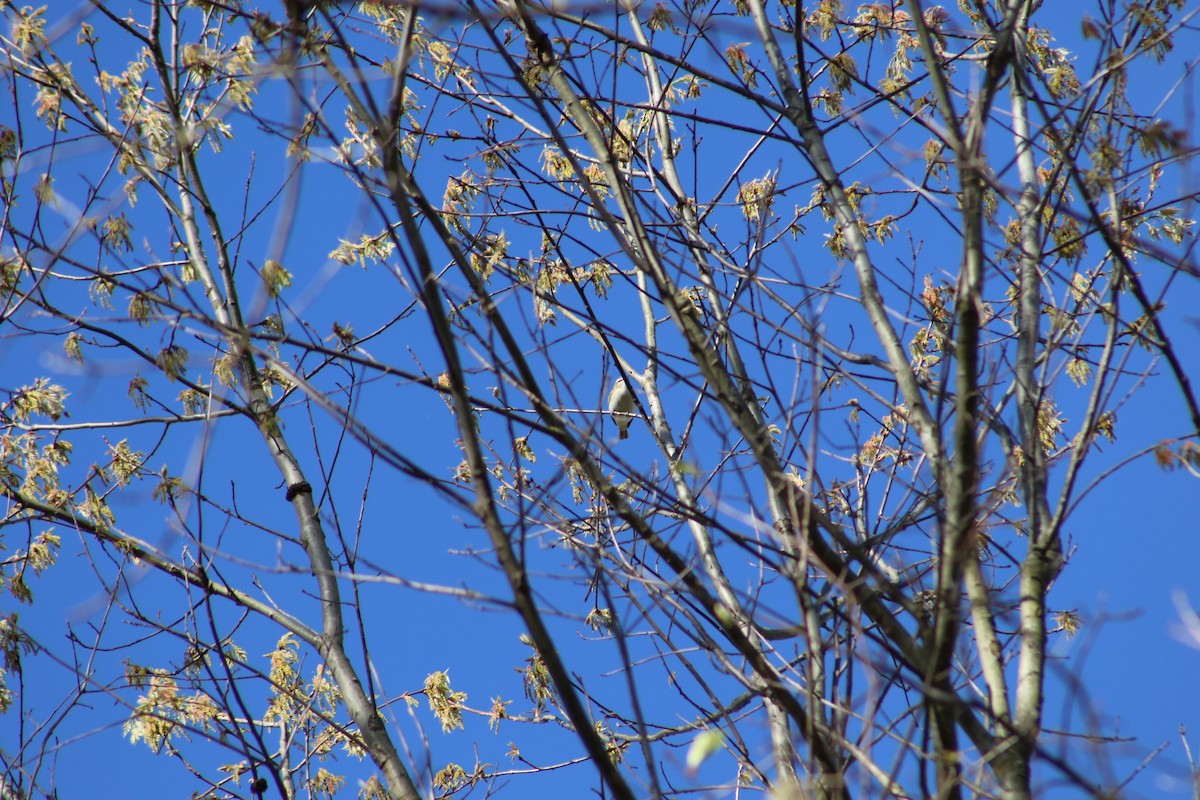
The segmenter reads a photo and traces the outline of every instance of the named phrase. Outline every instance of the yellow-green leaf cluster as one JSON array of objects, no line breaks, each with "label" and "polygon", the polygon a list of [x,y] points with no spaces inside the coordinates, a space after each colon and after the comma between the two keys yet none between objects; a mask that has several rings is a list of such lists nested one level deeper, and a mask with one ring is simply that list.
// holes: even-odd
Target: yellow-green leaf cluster
[{"label": "yellow-green leaf cluster", "polygon": [[263,722],[290,722],[303,701],[303,681],[297,669],[299,658],[299,646],[293,634],[289,633],[279,639],[275,648],[270,655],[270,665],[269,678],[272,688],[272,693]]},{"label": "yellow-green leaf cluster", "polygon": [[[554,696],[552,681],[544,661],[536,649],[526,661],[526,666],[522,671],[526,697],[533,702],[539,711],[544,708],[545,704]],[[532,647],[532,640],[524,634],[521,638],[524,643]]]},{"label": "yellow-green leaf cluster", "polygon": [[747,88],[754,88],[757,83],[757,70],[752,63],[746,49],[750,42],[743,42],[729,45],[724,52],[726,62],[732,72],[740,75]]},{"label": "yellow-green leaf cluster", "polygon": [[35,113],[51,130],[66,131],[67,118],[63,108],[63,89],[73,83],[69,65],[54,63],[44,68],[33,69],[33,74],[38,87],[35,97]]},{"label": "yellow-green leaf cluster", "polygon": [[132,744],[142,741],[157,754],[170,739],[183,736],[188,729],[210,729],[214,723],[224,716],[212,698],[201,692],[189,695],[182,693],[177,682],[165,669],[147,670],[139,679],[138,685],[148,685],[149,691],[138,699],[133,713],[124,726],[124,731]]},{"label": "yellow-green leaf cluster", "polygon": [[470,254],[470,263],[472,268],[484,281],[488,281],[492,276],[495,270],[508,256],[509,243],[505,231],[496,234],[482,237],[477,246]]},{"label": "yellow-green leaf cluster", "polygon": [[279,262],[269,258],[264,263],[260,271],[260,276],[270,298],[275,299],[279,297],[285,289],[291,286],[293,275]]},{"label": "yellow-green leaf cluster", "polygon": [[154,321],[157,308],[157,300],[148,292],[137,292],[130,296],[128,308],[129,317],[140,325],[148,325]]},{"label": "yellow-green leaf cluster", "polygon": [[748,181],[740,187],[737,198],[742,207],[743,215],[748,221],[757,222],[765,218],[769,213],[775,197],[776,181],[773,175],[768,175],[761,178]]},{"label": "yellow-green leaf cluster", "polygon": [[820,0],[809,14],[808,24],[816,29],[821,40],[826,42],[835,29],[838,21],[842,15],[842,0]]},{"label": "yellow-green leaf cluster", "polygon": [[1060,415],[1056,406],[1050,398],[1044,397],[1039,405],[1037,417],[1037,431],[1040,445],[1048,456],[1054,449],[1058,438],[1061,434],[1065,419]]},{"label": "yellow-green leaf cluster", "polygon": [[536,454],[529,444],[529,436],[521,437],[514,440],[514,448],[520,457],[531,463],[536,463]]},{"label": "yellow-green leaf cluster", "polygon": [[587,616],[585,621],[594,631],[608,633],[613,630],[615,623],[612,610],[608,608],[594,608]]},{"label": "yellow-green leaf cluster", "polygon": [[443,194],[442,213],[447,225],[459,231],[464,231],[470,222],[473,199],[481,194],[482,189],[477,183],[475,173],[470,170],[464,170],[458,177],[452,176],[448,178],[446,188]]},{"label": "yellow-green leaf cluster", "polygon": [[79,364],[83,364],[84,360],[81,344],[83,340],[81,335],[77,331],[70,332],[64,342],[64,351],[69,361]]},{"label": "yellow-green leaf cluster", "polygon": [[574,169],[570,162],[557,147],[547,146],[542,151],[541,158],[544,172],[552,178],[562,183],[572,180],[575,174]]},{"label": "yellow-green leaf cluster", "polygon": [[157,502],[165,504],[172,499],[177,498],[182,495],[186,488],[182,479],[168,475],[165,466],[160,473],[160,480],[156,485],[152,492],[152,496]]},{"label": "yellow-green leaf cluster", "polygon": [[123,440],[109,447],[110,466],[108,470],[115,480],[118,486],[127,486],[133,476],[137,474],[143,463],[144,454],[129,447],[127,440]]},{"label": "yellow-green leaf cluster", "polygon": [[185,370],[187,366],[189,355],[187,350],[180,345],[173,344],[162,349],[155,357],[155,363],[162,370],[169,380],[174,381],[182,379]]},{"label": "yellow-green leaf cluster", "polygon": [[38,378],[32,386],[21,387],[5,409],[13,420],[20,423],[28,423],[33,416],[42,416],[56,422],[65,412],[65,400],[68,394],[64,388],[50,382],[49,378]]},{"label": "yellow-green leaf cluster", "polygon": [[438,671],[427,676],[424,683],[424,692],[431,710],[441,725],[444,733],[457,729],[463,729],[462,709],[467,697],[466,693],[453,691],[450,685],[448,674],[443,671]]},{"label": "yellow-green leaf cluster", "polygon": [[332,798],[345,787],[346,781],[344,777],[336,775],[321,766],[317,772],[305,781],[306,788],[316,797]]},{"label": "yellow-green leaf cluster", "polygon": [[365,270],[368,261],[377,263],[381,263],[393,254],[395,246],[389,231],[374,236],[362,235],[357,243],[341,240],[339,246],[329,253],[328,257],[333,259],[344,265],[357,263]]},{"label": "yellow-green leaf cluster", "polygon": [[459,765],[455,763],[449,763],[434,776],[433,784],[435,788],[448,792],[452,791],[459,788],[466,783],[468,776],[464,769]]},{"label": "yellow-green leaf cluster", "polygon": [[505,701],[498,697],[492,699],[492,706],[489,715],[489,727],[494,733],[498,731],[500,721],[508,718],[507,707],[512,701]]}]

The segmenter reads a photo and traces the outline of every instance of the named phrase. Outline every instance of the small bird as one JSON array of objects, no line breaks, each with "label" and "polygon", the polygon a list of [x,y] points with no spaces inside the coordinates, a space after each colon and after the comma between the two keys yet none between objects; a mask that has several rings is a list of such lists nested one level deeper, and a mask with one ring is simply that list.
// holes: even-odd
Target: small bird
[{"label": "small bird", "polygon": [[619,439],[628,439],[628,429],[633,419],[633,415],[636,411],[636,403],[633,394],[629,391],[628,383],[624,376],[618,376],[610,392],[608,399],[608,410],[619,431]]}]

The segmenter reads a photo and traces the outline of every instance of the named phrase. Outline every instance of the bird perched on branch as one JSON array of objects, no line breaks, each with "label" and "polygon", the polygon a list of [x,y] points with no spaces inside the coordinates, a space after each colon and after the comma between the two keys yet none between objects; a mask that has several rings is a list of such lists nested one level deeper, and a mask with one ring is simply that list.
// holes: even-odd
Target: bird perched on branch
[{"label": "bird perched on branch", "polygon": [[628,430],[636,410],[636,402],[634,396],[629,389],[628,381],[623,375],[619,375],[616,380],[609,394],[608,401],[608,410],[619,431],[619,439],[628,439]]}]

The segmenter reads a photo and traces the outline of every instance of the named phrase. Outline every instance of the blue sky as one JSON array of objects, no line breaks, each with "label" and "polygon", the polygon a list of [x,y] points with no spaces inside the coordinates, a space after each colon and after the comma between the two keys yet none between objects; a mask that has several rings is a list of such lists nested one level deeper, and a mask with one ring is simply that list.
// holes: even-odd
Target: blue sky
[{"label": "blue sky", "polygon": [[[402,374],[435,377],[443,368],[424,317],[391,265],[340,266],[326,256],[339,242],[378,232],[383,222],[338,168],[313,161],[299,172],[294,207],[275,198],[290,168],[280,141],[231,108],[236,137],[220,155],[205,150],[199,159],[228,235],[235,230],[242,301],[255,311],[282,311],[289,336],[332,347],[331,324],[350,322],[359,336],[383,327],[359,352],[393,367],[391,374],[370,373],[355,365],[331,365],[313,374],[314,385],[351,409],[378,437],[425,467],[461,498],[465,488],[449,483],[459,459],[454,421],[439,398]],[[1136,740],[1097,751],[1118,782],[1162,742],[1169,745],[1131,784],[1138,796],[1188,796],[1177,726],[1200,731],[1194,676],[1199,653],[1173,635],[1178,591],[1200,604],[1194,572],[1200,553],[1190,499],[1195,478],[1184,471],[1166,472],[1147,457],[1124,468],[1089,495],[1067,526],[1073,558],[1051,594],[1052,608],[1078,611],[1085,626],[1076,638],[1054,637],[1055,673],[1045,728],[1107,733]],[[403,585],[416,580],[505,599],[509,592],[468,509],[401,473],[345,437],[327,412],[297,392],[284,411],[283,424],[313,476],[332,472],[322,509],[328,529],[359,555],[363,617],[382,695],[416,692],[430,671],[446,669],[471,708],[485,710],[498,695],[523,710],[520,668],[530,653],[513,613],[495,603],[442,596]],[[153,501],[148,479],[116,497],[112,505],[122,527],[178,558],[195,558],[200,545],[223,553],[214,566],[311,620],[317,615],[282,488],[255,432],[240,419],[219,419],[198,425],[104,430],[74,436],[80,467],[123,438],[213,501],[262,523],[260,529],[191,503],[181,508],[198,537],[183,537],[169,509]],[[32,719],[64,717],[51,740],[63,743],[54,772],[60,795],[117,796],[129,782],[194,790],[179,766],[120,740],[124,711],[103,691],[85,696],[76,707],[58,709],[75,685],[65,619],[83,639],[103,624],[107,651],[94,654],[97,682],[115,686],[122,660],[178,662],[182,642],[117,620],[84,548],[112,574],[113,565],[83,538],[64,529],[61,562],[33,585],[37,603],[19,609],[6,596],[0,611],[15,611],[46,651],[26,660],[24,703]],[[0,329],[0,371],[9,390],[47,373],[71,390],[71,423],[135,416],[125,389],[134,371],[150,372],[127,355],[92,347],[83,368],[63,358],[63,325],[28,312]],[[724,201],[715,231],[735,259],[748,261],[754,236],[734,200],[740,182],[777,172],[781,215],[809,201],[812,171],[787,149],[756,145],[753,134],[708,127],[687,160],[687,176],[702,197]],[[595,423],[609,445],[616,433],[597,409],[614,372],[596,343],[566,322],[538,328],[528,293],[504,292],[496,300],[525,337],[535,369],[581,426]],[[494,735],[481,717],[468,717],[466,732],[443,735],[423,704],[414,712],[397,701],[385,710],[421,766],[481,760],[506,767],[509,740],[540,766],[580,757],[550,726],[503,725]],[[567,659],[618,698],[624,686],[615,649],[586,645],[595,635],[583,621],[597,597],[588,594],[583,557],[547,544],[554,533],[528,542],[537,587]],[[854,277],[821,246],[824,230],[813,213],[804,236],[775,246],[761,274],[815,286],[837,281],[838,293],[817,313],[832,340],[854,331],[856,347],[871,352],[867,325],[856,305]],[[1190,433],[1183,405],[1162,366],[1118,411],[1118,439],[1084,469],[1083,483],[1150,444]],[[23,165],[25,186],[51,163],[63,201],[45,229],[73,224],[87,186],[101,187],[91,213],[118,207],[122,182],[102,148],[68,142],[34,153]],[[877,256],[901,289],[958,269],[958,243],[950,227],[922,211]],[[1183,39],[1163,66],[1131,73],[1136,97],[1159,115],[1187,123],[1197,91],[1183,76],[1196,43]],[[116,600],[135,599],[146,615],[174,625],[190,599],[180,586],[150,572],[128,569]],[[1190,374],[1200,375],[1195,278],[1179,276],[1162,317]],[[133,210],[135,250],[122,259],[127,268],[171,256],[166,217],[145,188]],[[630,275],[617,280],[601,316],[628,341],[619,352],[640,368],[641,322]],[[480,144],[443,138],[422,159],[416,177],[434,200]],[[280,631],[217,607],[213,623],[246,648],[249,663],[263,669]],[[607,466],[662,476],[665,466],[639,420]],[[621,259],[611,237],[574,218],[563,249],[573,263]],[[819,435],[825,479],[853,475],[839,454],[861,434],[832,413]],[[692,457],[701,473],[721,465],[727,429],[706,406],[698,418]],[[759,497],[733,472],[711,487],[728,522],[754,530],[748,510]],[[472,133],[480,120],[419,86],[425,127]],[[689,715],[651,660],[636,674],[648,709],[665,714]],[[185,319],[164,327],[118,323],[140,341],[211,340],[205,326]],[[278,258],[294,275],[283,309],[270,302],[253,273],[269,258]],[[537,465],[525,464],[543,486],[562,488],[561,447],[534,438]],[[298,119],[277,79],[260,83],[257,112],[282,124]],[[882,152],[915,170],[925,135],[912,123]],[[702,112],[753,126],[763,123],[745,104],[714,91]],[[537,255],[539,217],[506,226],[514,257]],[[485,413],[480,419],[499,456],[512,458],[507,439],[531,429]],[[594,779],[588,768],[557,771],[536,788],[578,793]],[[871,142],[866,121],[858,134],[833,137],[834,157],[852,165]],[[557,210],[564,195],[513,181],[508,196]],[[810,378],[806,367],[784,373],[790,341],[770,361],[781,392]],[[625,619],[636,656],[654,657],[644,621],[632,610]],[[27,91],[17,100],[30,142],[48,143]],[[848,179],[888,184],[884,163],[868,159],[848,169]],[[1087,395],[1064,382],[1054,395],[1071,425]],[[745,22],[727,18],[715,37],[721,46],[754,37]],[[1069,16],[1047,19],[1067,48],[1086,48]],[[664,395],[683,410],[695,401],[695,388],[664,380]],[[731,782],[732,760],[717,758],[696,781]],[[282,359],[311,371],[322,356],[286,344]],[[86,284],[57,288],[59,304],[87,308]],[[102,28],[101,57],[128,53],[128,42]],[[208,355],[195,346],[189,376],[210,381]],[[70,33],[58,41],[79,70],[87,60]],[[16,742],[18,720],[13,712],[0,720],[0,742]],[[1152,293],[1167,279],[1161,264],[1145,266]],[[732,558],[731,571],[749,585],[755,566]],[[882,211],[905,205],[907,197],[870,197]],[[495,377],[480,369],[475,394],[486,397]],[[829,401],[835,410],[857,395],[850,387]],[[996,152],[1011,152],[1011,141],[996,127]],[[663,349],[679,353],[679,341],[663,328]],[[128,292],[118,296],[111,317],[125,316]],[[336,99],[325,108],[332,125],[342,123]],[[60,335],[26,337],[24,324]],[[716,71],[720,48],[700,59]],[[999,299],[1004,283],[994,276],[988,292]],[[1086,710],[1073,690],[1077,680],[1086,688]],[[317,662],[309,652],[302,668],[310,678]],[[739,158],[746,164],[719,194]],[[798,462],[809,441],[791,442]],[[869,123],[896,122],[884,111]],[[1167,178],[1186,187],[1186,171]]]}]

